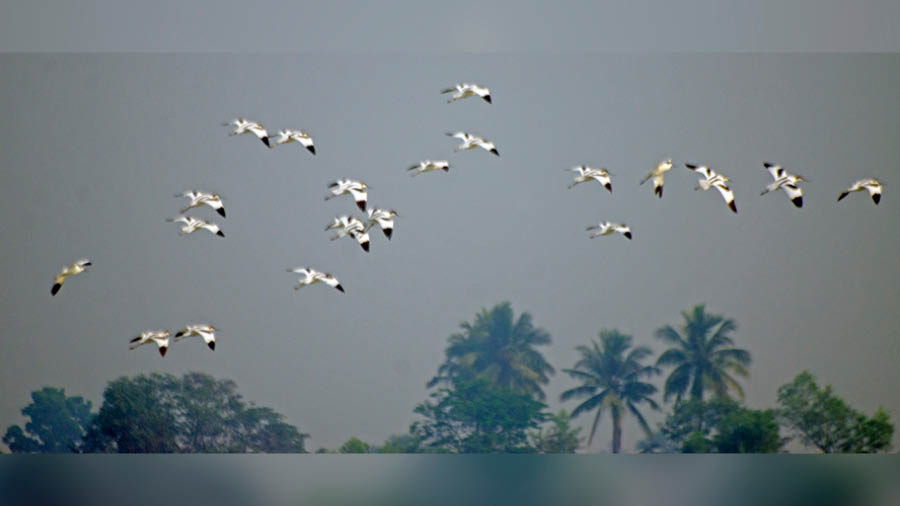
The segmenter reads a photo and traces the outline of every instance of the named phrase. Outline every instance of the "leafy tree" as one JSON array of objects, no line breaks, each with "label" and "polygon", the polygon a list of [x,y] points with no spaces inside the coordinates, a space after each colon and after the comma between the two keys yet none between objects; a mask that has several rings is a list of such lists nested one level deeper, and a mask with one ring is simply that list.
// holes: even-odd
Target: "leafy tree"
[{"label": "leafy tree", "polygon": [[786,440],[781,438],[775,410],[754,410],[741,408],[725,416],[716,427],[716,434],[712,440],[712,446],[717,453],[777,453]]},{"label": "leafy tree", "polygon": [[527,430],[537,428],[544,420],[544,404],[536,400],[529,394],[510,389],[495,386],[484,377],[466,380],[459,379],[450,387],[444,387],[431,394],[432,401],[427,401],[417,405],[414,411],[426,419],[412,424],[410,432],[420,438],[425,446],[433,450],[457,453],[518,453],[535,451],[527,443]]},{"label": "leafy tree", "polygon": [[786,441],[781,437],[775,410],[754,410],[746,408],[733,400],[724,398],[708,401],[693,399],[677,401],[673,410],[660,428],[659,433],[666,439],[668,448],[685,453],[777,453]]},{"label": "leafy tree", "polygon": [[338,450],[339,453],[356,454],[372,453],[373,448],[368,444],[355,437],[352,437],[344,443]]},{"label": "leafy tree", "polygon": [[91,422],[92,416],[90,402],[84,400],[81,396],[67,397],[63,388],[45,387],[31,393],[32,402],[20,411],[29,419],[24,430],[17,425],[9,426],[2,440],[13,453],[65,453],[72,452],[84,435]]},{"label": "leafy tree", "polygon": [[549,421],[553,424],[551,428],[545,432],[543,429],[536,433],[532,434],[532,444],[537,452],[550,454],[559,453],[575,453],[581,442],[580,434],[581,428],[575,428],[571,427],[569,414],[564,410],[560,410],[556,415],[550,415]]},{"label": "leafy tree", "polygon": [[657,367],[644,365],[641,362],[652,354],[649,348],[641,346],[631,349],[631,337],[616,330],[603,330],[598,333],[602,343],[592,342],[592,346],[577,346],[581,357],[573,369],[563,370],[570,376],[581,381],[583,385],[567,390],[561,394],[561,401],[587,397],[585,401],[578,405],[572,412],[572,417],[597,409],[587,444],[590,446],[604,410],[608,409],[613,423],[612,452],[617,453],[621,450],[622,427],[623,416],[628,413],[635,417],[645,432],[649,436],[652,432],[637,405],[645,403],[654,409],[659,409],[657,404],[651,397],[657,390],[655,386],[642,380],[658,373]]},{"label": "leafy tree", "polygon": [[869,418],[852,408],[842,399],[834,394],[830,385],[821,390],[810,372],[804,371],[796,376],[792,382],[782,386],[778,390],[779,415],[784,424],[798,435],[804,444],[816,447],[824,453],[872,453],[889,450],[894,427],[885,411],[879,408],[873,417]]},{"label": "leafy tree", "polygon": [[511,306],[507,301],[488,309],[483,309],[476,317],[473,323],[463,322],[460,326],[462,332],[451,335],[445,352],[446,360],[440,367],[437,375],[428,382],[428,388],[441,384],[449,384],[458,379],[469,380],[478,377],[487,378],[493,386],[529,393],[539,400],[546,398],[541,386],[547,384],[554,369],[534,347],[551,344],[551,337],[549,333],[533,325],[531,315],[525,311],[515,320]]},{"label": "leafy tree", "polygon": [[680,450],[680,446],[676,445],[667,439],[661,432],[657,431],[641,440],[636,443],[635,448],[639,453],[644,454],[671,453],[678,453]]},{"label": "leafy tree", "polygon": [[424,453],[428,451],[422,448],[422,438],[414,434],[391,435],[384,443],[382,447],[378,448],[378,453],[393,454],[401,454]]},{"label": "leafy tree", "polygon": [[751,355],[747,350],[732,347],[734,343],[729,334],[737,329],[735,321],[705,312],[705,305],[697,305],[689,312],[682,312],[684,322],[680,332],[668,324],[657,330],[656,337],[673,346],[658,357],[656,366],[674,366],[664,385],[664,401],[674,395],[677,400],[681,400],[689,390],[691,399],[703,399],[707,389],[711,389],[716,397],[727,397],[730,390],[743,400],[743,390],[732,374],[744,377],[748,376],[747,368],[751,362]]}]

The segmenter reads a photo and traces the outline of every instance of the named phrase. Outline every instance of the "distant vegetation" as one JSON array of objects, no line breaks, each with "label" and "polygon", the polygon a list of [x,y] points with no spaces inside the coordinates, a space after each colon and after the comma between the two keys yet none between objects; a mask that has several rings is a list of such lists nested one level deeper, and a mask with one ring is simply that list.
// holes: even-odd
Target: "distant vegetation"
[{"label": "distant vegetation", "polygon": [[[757,410],[744,406],[740,379],[750,376],[751,352],[735,346],[736,321],[707,312],[703,304],[684,312],[679,326],[664,325],[655,332],[655,338],[669,347],[654,360],[650,347],[633,344],[634,338],[615,329],[599,330],[598,339],[576,348],[581,358],[563,371],[576,383],[561,394],[561,402],[577,401],[572,412],[548,413],[544,390],[555,372],[538,347],[551,345],[551,334],[535,326],[528,312],[515,317],[510,304],[505,302],[479,312],[448,339],[444,362],[427,385],[433,392],[412,411],[418,417],[406,433],[395,434],[379,445],[351,437],[336,450],[320,448],[315,453],[571,453],[590,450],[601,425],[607,420],[611,429],[610,451],[622,452],[623,420],[634,419],[646,436],[634,448],[639,453],[781,453],[791,439],[824,453],[872,453],[890,450],[894,426],[881,407],[870,417],[852,408],[828,386],[820,387],[811,373],[804,371],[778,390],[776,408]],[[274,410],[245,402],[231,380],[218,380],[199,372],[179,377],[157,374],[122,377],[108,383],[98,412],[80,396],[68,397],[62,388],[46,387],[32,393],[32,401],[22,411],[28,422],[8,427],[2,441],[15,453],[111,452],[128,453],[305,453],[306,435]],[[593,417],[586,441],[571,420],[585,413]],[[653,430],[645,419],[646,410],[665,411],[665,420]],[[652,378],[665,374],[661,398]]]}]

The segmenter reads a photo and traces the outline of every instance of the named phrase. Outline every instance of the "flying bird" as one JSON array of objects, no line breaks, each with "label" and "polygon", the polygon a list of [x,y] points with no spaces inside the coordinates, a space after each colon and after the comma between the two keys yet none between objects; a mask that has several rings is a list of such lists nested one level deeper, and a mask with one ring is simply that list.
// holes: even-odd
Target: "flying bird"
[{"label": "flying bird", "polygon": [[174,218],[167,218],[166,222],[177,222],[184,223],[180,230],[179,235],[183,236],[194,232],[201,229],[204,229],[209,231],[216,235],[224,238],[225,234],[220,229],[218,225],[204,220],[182,215]]},{"label": "flying bird", "polygon": [[207,205],[214,209],[219,214],[223,217],[226,217],[226,213],[219,194],[213,193],[208,193],[196,191],[187,191],[179,194],[174,194],[176,198],[185,197],[190,198],[190,202],[187,206],[180,210],[181,215],[185,213],[192,208]]},{"label": "flying bird", "polygon": [[576,172],[580,175],[575,176],[574,182],[568,185],[569,189],[573,188],[578,184],[594,180],[600,183],[612,194],[611,176],[613,174],[603,168],[599,169],[592,168],[587,166],[582,165],[565,170],[569,171]]},{"label": "flying bird", "polygon": [[446,135],[452,137],[460,139],[463,143],[454,149],[455,152],[472,149],[478,147],[490,152],[499,157],[499,153],[493,142],[490,142],[480,137],[463,132],[447,132]]},{"label": "flying bird", "polygon": [[228,135],[233,136],[248,133],[252,133],[258,137],[267,147],[271,147],[266,129],[259,123],[254,121],[250,121],[244,118],[239,118],[221,124],[224,126],[229,126],[234,127]]},{"label": "flying bird", "polygon": [[442,89],[440,94],[454,93],[446,103],[451,103],[458,100],[470,97],[479,97],[490,104],[492,103],[490,91],[487,87],[482,87],[476,84],[468,83],[461,83],[449,88]]},{"label": "flying bird", "polygon": [[134,349],[145,344],[154,343],[158,346],[159,354],[164,357],[168,348],[170,332],[167,330],[152,330],[150,331],[145,331],[130,341],[129,349],[133,350]]},{"label": "flying bird", "polygon": [[325,196],[324,200],[329,200],[334,197],[346,194],[351,194],[360,210],[365,211],[367,202],[367,193],[368,185],[364,182],[348,179],[343,179],[330,183],[329,188],[332,194]]},{"label": "flying bird", "polygon": [[374,209],[370,208],[367,212],[368,218],[368,227],[370,228],[376,224],[380,226],[385,236],[390,240],[392,236],[393,226],[393,218],[399,216],[393,209],[382,209],[378,208]]},{"label": "flying bird", "polygon": [[652,178],[654,187],[654,193],[657,194],[659,198],[662,198],[664,181],[664,173],[668,171],[673,167],[673,163],[671,159],[665,159],[658,164],[654,169],[645,176],[640,183],[642,185],[648,180]]},{"label": "flying bird", "polygon": [[348,236],[354,238],[360,245],[364,251],[369,252],[369,236],[366,225],[359,219],[355,217],[344,216],[340,216],[333,219],[332,222],[325,227],[326,231],[334,229],[337,233],[329,238],[333,241]]},{"label": "flying bird", "polygon": [[176,333],[174,337],[174,341],[177,342],[188,337],[197,336],[201,337],[210,349],[214,351],[215,349],[215,333],[216,329],[214,326],[206,324],[193,324],[187,326]]},{"label": "flying bird", "polygon": [[705,166],[701,166],[685,163],[687,168],[705,177],[700,180],[694,191],[701,189],[706,191],[713,187],[717,189],[722,196],[729,208],[735,213],[737,213],[736,205],[734,199],[734,193],[727,184],[729,180],[726,176],[719,174]]},{"label": "flying bird", "polygon": [[310,152],[314,155],[316,154],[316,150],[313,141],[307,132],[299,130],[281,130],[277,133],[279,137],[275,140],[275,146],[293,142],[298,142]]},{"label": "flying bird", "polygon": [[586,228],[587,231],[595,231],[590,236],[591,239],[601,236],[610,235],[617,232],[622,233],[627,239],[632,240],[631,228],[626,225],[607,221],[608,222],[601,222],[596,225],[591,225]]},{"label": "flying bird", "polygon": [[425,160],[411,166],[406,170],[411,171],[416,170],[410,175],[412,176],[437,170],[442,170],[445,172],[449,172],[450,164],[447,160],[439,160],[435,161],[429,160]]},{"label": "flying bird", "polygon": [[324,283],[344,293],[344,290],[340,283],[334,276],[329,273],[323,273],[310,268],[298,267],[299,268],[287,269],[288,272],[300,274],[304,277],[298,280],[298,284],[294,287],[296,291],[305,286],[320,282]]},{"label": "flying bird", "polygon": [[779,188],[783,189],[791,201],[797,208],[801,208],[803,203],[802,196],[802,190],[798,185],[799,182],[807,181],[801,176],[788,173],[781,165],[763,162],[763,165],[775,180],[764,188],[760,195],[764,195]]},{"label": "flying bird", "polygon": [[82,258],[70,265],[62,268],[60,273],[55,278],[53,286],[51,288],[51,296],[55,296],[57,294],[65,280],[69,276],[79,274],[85,271],[87,266],[91,266],[92,265],[91,261],[86,258]]},{"label": "flying bird", "polygon": [[837,199],[839,201],[852,192],[867,190],[876,205],[880,202],[883,185],[878,179],[870,178],[866,178],[857,181],[851,186],[840,193]]}]

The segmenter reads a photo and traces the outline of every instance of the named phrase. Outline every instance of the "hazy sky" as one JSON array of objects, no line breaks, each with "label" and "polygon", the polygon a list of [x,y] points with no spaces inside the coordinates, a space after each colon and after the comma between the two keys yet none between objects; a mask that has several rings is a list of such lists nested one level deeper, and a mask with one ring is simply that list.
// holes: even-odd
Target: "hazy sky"
[{"label": "hazy sky", "polygon": [[[866,413],[882,404],[895,420],[900,416],[898,237],[900,58],[896,55],[604,55],[454,54],[157,55],[0,55],[0,149],[2,226],[0,317],[5,360],[0,372],[0,430],[19,422],[31,391],[50,384],[98,402],[106,382],[123,374],[200,371],[235,381],[247,399],[276,409],[311,436],[307,448],[335,447],[351,436],[378,443],[414,422],[413,407],[428,396],[425,384],[443,360],[447,337],[481,308],[506,300],[552,334],[554,344],[541,350],[559,371],[576,360],[575,346],[589,342],[601,328],[618,328],[658,353],[665,348],[651,336],[662,325],[680,323],[680,312],[699,302],[737,321],[736,343],[753,353],[751,376],[744,384],[750,406],[772,407],[777,387],[807,368]],[[334,215],[355,213],[350,198],[322,201],[329,181],[343,177],[361,178],[371,185],[369,204],[399,211],[391,243],[375,230],[368,255],[350,240],[330,241],[322,228]],[[227,238],[200,233],[179,238],[176,225],[164,222],[184,204],[172,194],[194,188],[223,194],[227,220],[206,209],[189,212],[219,222]],[[194,340],[175,344],[164,359],[151,346],[128,351],[128,340],[143,329],[172,328],[205,320],[221,328],[215,353]],[[294,145],[268,150],[252,136],[229,137],[220,123],[241,114],[270,128],[307,128],[317,143],[317,157]],[[804,209],[795,209],[782,192],[759,196],[770,179],[761,161],[779,162],[807,178]],[[693,192],[697,177],[682,166],[685,161],[706,164],[732,178],[739,214],[733,216],[715,192]],[[295,292],[286,268],[305,265],[332,272],[344,283],[346,295],[321,285]],[[612,196],[595,184],[566,189],[572,175],[562,170],[585,162],[614,171]],[[461,80],[491,86],[494,105],[471,99],[448,105],[439,90]],[[456,142],[442,133],[459,129],[479,133],[498,144],[500,159],[480,150],[453,154]],[[841,188],[866,175],[885,181],[885,197],[878,207],[862,193],[834,202]],[[638,180],[663,157],[675,158],[662,201]],[[89,273],[69,279],[56,298],[48,294],[55,273],[82,255],[95,262]],[[634,241],[615,236],[589,240],[583,228],[604,219],[631,224]],[[449,158],[451,172],[410,178],[404,168],[423,158]],[[575,407],[558,403],[559,393],[575,383],[558,371],[546,390],[551,409]],[[594,450],[608,449],[610,421],[603,420]],[[641,436],[631,419],[625,424],[625,449]]]}]

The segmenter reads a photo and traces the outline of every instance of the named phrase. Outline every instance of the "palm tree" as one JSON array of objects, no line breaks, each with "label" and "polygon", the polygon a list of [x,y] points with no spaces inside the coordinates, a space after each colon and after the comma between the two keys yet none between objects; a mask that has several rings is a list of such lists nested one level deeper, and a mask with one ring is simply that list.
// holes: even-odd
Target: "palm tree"
[{"label": "palm tree", "polygon": [[589,397],[573,410],[571,417],[596,409],[596,413],[588,441],[589,448],[595,434],[602,414],[608,407],[613,423],[612,451],[617,454],[621,449],[622,427],[623,415],[629,412],[635,417],[649,438],[652,432],[644,417],[638,408],[638,404],[645,403],[655,410],[660,408],[650,396],[658,391],[654,385],[640,380],[659,373],[655,366],[644,366],[641,362],[652,354],[649,348],[642,346],[631,349],[631,336],[625,335],[616,330],[603,330],[598,333],[601,340],[600,344],[592,340],[592,346],[579,346],[575,349],[582,355],[574,368],[563,371],[584,384],[561,393],[561,400],[565,401],[575,398]]},{"label": "palm tree", "polygon": [[697,305],[689,312],[682,311],[684,321],[680,332],[668,324],[657,330],[656,337],[674,346],[660,355],[656,362],[656,366],[674,366],[664,385],[664,400],[668,400],[673,394],[680,401],[690,388],[691,399],[703,400],[706,389],[711,389],[718,398],[728,397],[729,391],[733,391],[742,400],[744,396],[743,390],[732,374],[748,377],[747,367],[752,363],[750,353],[746,350],[732,347],[734,342],[728,334],[737,328],[735,321],[705,312],[705,305]]},{"label": "palm tree", "polygon": [[540,386],[549,383],[549,375],[554,373],[554,369],[534,347],[551,343],[551,335],[544,330],[533,326],[531,315],[525,311],[515,320],[510,303],[504,302],[488,310],[483,308],[472,323],[464,322],[460,325],[462,332],[451,335],[445,352],[446,360],[440,367],[437,375],[428,382],[427,386],[432,387],[440,383],[450,383],[458,379],[470,379],[476,377],[484,377],[494,386],[512,389],[530,394],[541,401],[546,397]]}]

